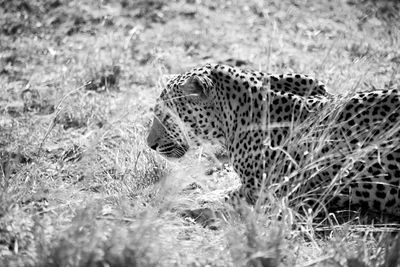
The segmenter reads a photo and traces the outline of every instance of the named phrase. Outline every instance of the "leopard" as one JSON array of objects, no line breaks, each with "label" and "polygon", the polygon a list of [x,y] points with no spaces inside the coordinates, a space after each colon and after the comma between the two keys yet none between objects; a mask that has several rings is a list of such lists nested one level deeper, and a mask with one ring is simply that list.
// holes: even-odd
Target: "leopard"
[{"label": "leopard", "polygon": [[148,146],[167,158],[182,158],[189,149],[206,143],[223,145],[233,168],[240,178],[240,187],[227,192],[225,200],[231,203],[241,200],[254,205],[267,194],[286,196],[296,205],[305,205],[314,210],[321,202],[328,207],[371,210],[400,217],[400,94],[398,89],[377,89],[369,91],[356,90],[348,95],[333,94],[322,82],[310,75],[292,73],[286,74],[275,74],[220,64],[206,64],[173,77],[167,82],[155,104],[153,121],[147,139]]}]

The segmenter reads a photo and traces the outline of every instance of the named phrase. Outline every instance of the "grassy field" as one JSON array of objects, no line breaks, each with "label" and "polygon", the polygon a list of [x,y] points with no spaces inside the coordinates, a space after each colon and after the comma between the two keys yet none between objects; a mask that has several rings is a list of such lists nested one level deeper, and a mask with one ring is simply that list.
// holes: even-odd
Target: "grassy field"
[{"label": "grassy field", "polygon": [[206,63],[226,62],[275,73],[295,72],[313,75],[326,83],[331,93],[340,94],[357,90],[400,87],[400,6],[397,1],[317,0],[224,1],[200,0],[172,1],[162,0],[46,1],[0,0],[0,266],[350,266],[396,266],[400,251],[400,240],[390,246],[392,225],[376,226],[365,224],[356,216],[350,222],[315,225],[313,221],[297,216],[282,202],[273,203],[277,207],[264,214],[247,207],[244,218],[230,213],[211,227],[205,227],[182,214],[185,210],[199,208],[204,201],[211,201],[219,209],[228,208],[218,201],[222,191],[238,184],[238,179],[230,169],[212,173],[208,171],[216,164],[196,150],[180,161],[167,161],[146,147],[145,139],[152,115],[151,108],[169,74],[175,74]]}]

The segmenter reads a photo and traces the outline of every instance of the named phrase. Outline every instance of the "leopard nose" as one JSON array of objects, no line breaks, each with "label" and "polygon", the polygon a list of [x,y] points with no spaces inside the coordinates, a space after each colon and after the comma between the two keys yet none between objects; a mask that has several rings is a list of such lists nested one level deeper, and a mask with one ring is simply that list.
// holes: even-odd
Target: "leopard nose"
[{"label": "leopard nose", "polygon": [[150,146],[152,148],[150,149],[157,150],[158,146],[159,146],[158,143],[156,143]]}]

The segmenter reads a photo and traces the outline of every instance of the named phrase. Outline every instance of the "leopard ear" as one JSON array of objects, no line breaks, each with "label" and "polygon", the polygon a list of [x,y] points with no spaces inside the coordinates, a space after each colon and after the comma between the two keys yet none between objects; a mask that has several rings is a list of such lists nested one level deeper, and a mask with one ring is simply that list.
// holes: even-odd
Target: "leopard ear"
[{"label": "leopard ear", "polygon": [[203,100],[207,99],[209,95],[210,89],[212,85],[212,83],[210,79],[202,76],[193,75],[195,76],[190,76],[181,86],[181,88],[186,95],[191,96],[197,97]]}]

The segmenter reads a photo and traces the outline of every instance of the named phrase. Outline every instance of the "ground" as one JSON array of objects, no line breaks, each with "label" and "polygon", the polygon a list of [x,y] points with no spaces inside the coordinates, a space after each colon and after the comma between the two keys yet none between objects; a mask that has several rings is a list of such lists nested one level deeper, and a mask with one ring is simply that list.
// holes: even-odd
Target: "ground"
[{"label": "ground", "polygon": [[274,73],[301,73],[313,75],[326,83],[331,93],[342,94],[352,91],[400,87],[400,7],[397,1],[340,0],[328,1],[254,1],[150,0],[66,1],[62,0],[40,1],[0,1],[0,153],[1,157],[0,194],[0,266],[396,266],[400,241],[389,247],[390,233],[396,230],[396,226],[363,224],[361,219],[339,224],[332,218],[319,224],[295,213],[283,201],[270,204],[269,212],[257,212],[250,208],[245,209],[246,216],[227,215],[210,228],[182,215],[185,210],[200,207],[205,200],[214,199],[217,208],[227,208],[219,201],[220,191],[238,184],[237,178],[228,170],[211,173],[212,161],[199,150],[192,152],[181,161],[167,161],[146,147],[145,139],[152,115],[151,108],[168,76],[207,63],[222,62]]}]

